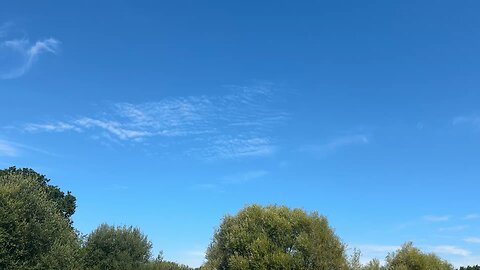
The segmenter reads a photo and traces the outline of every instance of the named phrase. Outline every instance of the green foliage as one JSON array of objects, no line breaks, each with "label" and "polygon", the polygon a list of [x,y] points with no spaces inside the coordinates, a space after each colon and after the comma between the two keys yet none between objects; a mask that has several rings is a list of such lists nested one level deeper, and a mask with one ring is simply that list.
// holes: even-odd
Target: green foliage
[{"label": "green foliage", "polygon": [[84,246],[84,263],[85,269],[100,270],[106,270],[110,269],[121,270],[129,270],[138,269],[149,261],[151,254],[151,250],[152,244],[147,238],[138,228],[123,226],[110,226],[106,224],[102,224],[88,236]]},{"label": "green foliage", "polygon": [[175,263],[176,262],[172,262],[161,260],[155,260],[144,265],[140,268],[138,269],[143,270],[193,270],[193,269],[187,266]]},{"label": "green foliage", "polygon": [[13,175],[17,175],[26,178],[30,179],[38,183],[41,188],[46,192],[48,198],[54,202],[55,202],[57,208],[62,214],[65,218],[69,219],[74,214],[76,207],[76,198],[69,192],[66,194],[60,190],[57,186],[50,185],[47,183],[51,180],[40,174],[31,169],[27,168],[18,169],[15,167],[11,167],[4,170],[0,170],[0,177],[4,176]]},{"label": "green foliage", "polygon": [[354,249],[348,260],[348,269],[351,270],[383,270],[386,268],[381,265],[379,260],[377,259],[373,259],[370,261],[365,265],[362,264],[360,259],[361,257],[361,251],[357,249]]},{"label": "green foliage", "polygon": [[[76,199],[70,192],[64,193],[56,186],[49,185],[49,179],[30,169],[19,169],[13,167],[0,171],[0,269],[19,270],[114,270],[194,270],[187,266],[163,260],[160,254],[156,260],[151,260],[151,243],[139,229],[134,227],[101,225],[88,236],[81,247],[81,241],[72,226],[71,217],[76,209]],[[452,265],[433,254],[424,253],[410,243],[404,244],[400,249],[386,257],[386,265],[382,266],[377,258],[363,266],[360,261],[361,252],[355,249],[347,261],[344,246],[330,227],[325,217],[298,209],[290,209],[286,207],[252,205],[243,209],[235,216],[225,216],[211,243],[207,252],[207,263],[197,270],[312,270],[453,270]],[[480,270],[480,265],[463,267],[458,270]]]},{"label": "green foliage", "polygon": [[306,270],[311,269],[347,269],[344,246],[329,226],[326,218],[315,213],[308,214],[304,211],[299,209],[290,209],[286,207],[271,206],[263,207],[256,204],[243,209],[235,216],[225,216],[219,229],[215,232],[213,240],[207,252],[207,262],[204,269],[215,269],[219,270],[242,269],[256,270],[283,269],[293,270],[298,269]]},{"label": "green foliage", "polygon": [[381,270],[385,269],[382,265],[381,267],[380,261],[377,259],[372,259],[372,260],[368,262],[365,266],[362,267],[362,270]]},{"label": "green foliage", "polygon": [[463,267],[463,266],[458,269],[460,270],[480,270],[480,266],[478,265],[474,265],[476,266],[469,266]]},{"label": "green foliage", "polygon": [[28,169],[18,170],[12,168],[0,171],[0,269],[78,269],[78,264],[80,243],[77,236],[63,212],[59,211],[56,197],[52,197],[50,186],[45,182],[39,181],[38,174]]},{"label": "green foliage", "polygon": [[348,261],[348,269],[351,270],[362,270],[363,268],[363,267],[360,261],[361,253],[361,251],[357,249],[354,249],[353,252]]},{"label": "green foliage", "polygon": [[433,269],[440,270],[450,270],[454,269],[452,265],[436,256],[435,254],[429,254],[423,253],[417,248],[415,248],[411,242],[408,242],[395,252],[388,255],[386,259],[387,264],[386,267],[389,270],[408,270],[412,269],[419,270],[429,270]]}]

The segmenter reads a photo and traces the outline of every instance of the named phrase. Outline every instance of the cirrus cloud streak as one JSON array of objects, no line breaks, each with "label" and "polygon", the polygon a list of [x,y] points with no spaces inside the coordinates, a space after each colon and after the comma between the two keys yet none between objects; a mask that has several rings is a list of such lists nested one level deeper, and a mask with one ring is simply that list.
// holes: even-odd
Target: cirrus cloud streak
[{"label": "cirrus cloud streak", "polygon": [[202,95],[198,96],[172,97],[155,102],[135,103],[122,102],[111,104],[107,109],[96,114],[77,117],[69,120],[62,119],[57,121],[40,123],[28,123],[23,126],[23,130],[30,133],[49,132],[63,133],[72,132],[88,135],[92,137],[116,141],[122,143],[139,143],[146,142],[166,145],[173,144],[184,146],[184,153],[205,159],[230,158],[236,158],[256,156],[267,156],[273,154],[277,148],[272,131],[288,119],[289,115],[281,110],[273,109],[273,103],[277,103],[274,92],[269,85],[258,85],[249,87],[230,87],[228,95],[210,96]]}]

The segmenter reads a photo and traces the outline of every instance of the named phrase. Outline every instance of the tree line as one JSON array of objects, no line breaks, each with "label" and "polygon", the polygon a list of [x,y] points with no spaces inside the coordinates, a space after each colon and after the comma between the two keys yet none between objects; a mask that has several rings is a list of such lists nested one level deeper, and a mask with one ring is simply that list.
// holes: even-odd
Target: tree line
[{"label": "tree line", "polygon": [[[187,266],[164,260],[161,253],[155,256],[151,252],[152,244],[146,235],[138,228],[130,226],[117,226],[102,224],[88,235],[81,235],[73,226],[72,217],[76,208],[76,198],[69,192],[65,193],[59,187],[49,184],[49,179],[31,169],[11,167],[0,171],[0,269],[13,270],[71,269],[76,270],[194,270]],[[361,252],[356,250],[348,257],[346,253],[346,246],[335,233],[325,217],[315,212],[308,213],[300,209],[293,209],[283,206],[269,206],[251,205],[242,209],[235,215],[226,215],[214,233],[212,241],[207,250],[204,264],[197,270],[314,270],[453,270],[454,266],[432,253],[425,253],[408,242],[396,251],[387,255],[383,266],[377,258],[365,264],[360,263]],[[480,265],[460,267],[460,270],[480,270]]]}]

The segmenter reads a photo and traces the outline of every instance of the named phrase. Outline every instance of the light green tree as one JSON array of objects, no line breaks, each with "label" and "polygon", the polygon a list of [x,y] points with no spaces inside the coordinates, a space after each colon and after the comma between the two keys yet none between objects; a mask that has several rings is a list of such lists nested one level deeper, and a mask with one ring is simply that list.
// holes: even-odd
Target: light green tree
[{"label": "light green tree", "polygon": [[298,269],[307,270],[311,269],[324,270],[348,269],[344,246],[329,226],[327,219],[314,212],[309,214],[300,209],[291,209],[279,206],[266,206],[252,205],[243,209],[235,216],[225,216],[222,223],[214,235],[213,240],[207,252],[207,261],[204,269],[229,270],[239,269],[259,270],[282,269],[294,270]]},{"label": "light green tree", "polygon": [[361,252],[360,250],[355,248],[349,258],[348,263],[349,270],[362,270],[363,268],[363,267],[360,261],[361,256]]},{"label": "light green tree", "polygon": [[412,242],[406,242],[400,249],[395,252],[389,254],[386,258],[386,270],[409,270],[413,269],[418,270],[452,270],[454,269],[452,265],[446,261],[441,259],[436,255],[432,253],[424,253],[417,248],[413,246]]},{"label": "light green tree", "polygon": [[362,270],[381,270],[385,269],[381,264],[379,260],[375,258],[375,259],[370,260],[365,266],[363,266]]}]

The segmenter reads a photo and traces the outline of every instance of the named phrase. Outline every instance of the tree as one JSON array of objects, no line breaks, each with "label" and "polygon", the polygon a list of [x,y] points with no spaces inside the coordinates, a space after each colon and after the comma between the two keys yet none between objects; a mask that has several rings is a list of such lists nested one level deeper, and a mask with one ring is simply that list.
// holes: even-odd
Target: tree
[{"label": "tree", "polygon": [[78,238],[69,221],[59,209],[57,202],[51,195],[48,184],[39,180],[37,173],[29,169],[16,170],[14,167],[9,169],[0,171],[0,269],[77,269],[80,245]]},{"label": "tree", "polygon": [[148,262],[151,256],[151,252],[152,244],[140,230],[131,226],[111,226],[103,223],[88,236],[84,246],[84,265],[86,269],[105,270],[111,269],[120,270],[130,270],[137,269]]},{"label": "tree", "polygon": [[383,267],[382,267],[379,260],[377,259],[372,259],[361,269],[366,270],[381,270],[385,268]]},{"label": "tree", "polygon": [[463,266],[458,269],[460,270],[480,270],[480,266],[478,265],[474,265],[476,266],[469,266],[463,267]]},{"label": "tree", "polygon": [[161,260],[156,260],[146,264],[142,267],[139,269],[144,270],[193,270],[193,269],[187,266],[183,265],[173,262]]},{"label": "tree", "polygon": [[453,266],[448,262],[441,259],[433,253],[427,254],[422,252],[417,248],[415,248],[411,242],[407,242],[400,249],[395,252],[388,255],[386,259],[387,264],[386,267],[389,270],[407,270],[411,269],[422,270],[429,270],[433,269],[440,270],[454,270]]},{"label": "tree", "polygon": [[13,175],[17,175],[22,177],[31,179],[33,181],[37,182],[40,186],[46,193],[48,198],[56,204],[56,208],[61,212],[64,217],[70,221],[70,217],[74,214],[76,207],[76,198],[68,190],[67,195],[63,192],[56,186],[48,184],[51,181],[44,175],[42,175],[29,168],[18,169],[15,167],[11,167],[4,170],[0,170],[0,177],[4,176]]},{"label": "tree", "polygon": [[361,251],[355,248],[352,253],[348,261],[348,269],[351,270],[362,270],[363,267],[360,261],[361,255]]},{"label": "tree", "polygon": [[290,209],[286,207],[250,205],[234,216],[225,216],[219,228],[214,234],[213,240],[207,251],[205,269],[229,270],[234,269],[248,269],[252,270],[261,269],[287,269],[291,270],[300,269],[304,270],[315,269],[347,269],[347,263],[344,246],[329,226],[327,220],[324,216],[320,216],[315,212],[309,214],[300,209]]}]

